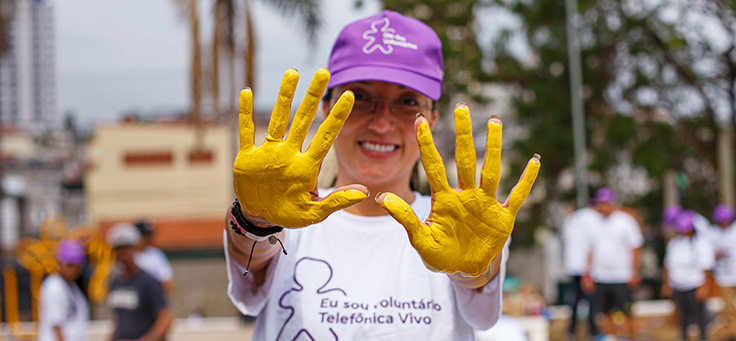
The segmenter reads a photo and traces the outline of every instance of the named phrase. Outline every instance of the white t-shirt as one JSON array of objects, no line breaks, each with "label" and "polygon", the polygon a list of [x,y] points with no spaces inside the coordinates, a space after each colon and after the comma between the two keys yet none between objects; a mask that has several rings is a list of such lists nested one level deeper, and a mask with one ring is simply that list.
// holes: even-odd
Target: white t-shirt
[{"label": "white t-shirt", "polygon": [[479,341],[528,341],[526,331],[516,318],[508,315],[502,315],[497,324],[488,330],[484,331],[476,331],[476,339]]},{"label": "white t-shirt", "polygon": [[711,224],[710,222],[707,218],[702,215],[698,213],[697,212],[695,216],[693,219],[693,226],[695,230],[698,235],[705,235],[709,234],[711,229],[710,230]]},{"label": "white t-shirt", "polygon": [[722,287],[732,287],[736,286],[736,221],[731,226],[725,229],[717,226],[712,227],[710,231],[711,241],[715,253],[720,253],[725,256],[715,261],[715,265],[713,270],[713,274],[717,284]]},{"label": "white t-shirt", "polygon": [[592,230],[591,237],[591,246],[593,257],[593,261],[591,269],[591,275],[594,281],[600,283],[626,283],[633,278],[633,250],[639,248],[643,245],[644,239],[638,223],[633,216],[622,211],[615,211],[608,216],[601,219],[599,225]]},{"label": "white t-shirt", "polygon": [[81,291],[76,284],[69,285],[60,275],[56,274],[47,277],[42,284],[40,294],[40,302],[38,336],[38,341],[48,341],[57,340],[54,330],[54,326],[61,326],[62,333],[64,340],[77,340],[84,341],[88,340],[87,332],[89,313],[89,307],[86,299]]},{"label": "white t-shirt", "polygon": [[670,286],[674,289],[680,291],[685,291],[695,289],[704,284],[706,279],[705,272],[713,267],[714,261],[713,252],[709,242],[706,238],[696,234],[692,238],[681,235],[677,235],[670,240],[667,244],[665,256],[664,265],[668,273],[667,279]]},{"label": "white t-shirt", "polygon": [[[267,271],[265,283],[260,287],[255,286],[252,276],[244,277],[242,267],[225,252],[229,277],[228,294],[233,303],[243,314],[257,316],[254,328],[253,340],[333,339],[354,340],[473,340],[474,329],[489,329],[501,315],[501,284],[505,275],[505,264],[509,251],[505,247],[500,273],[479,291],[455,286],[445,274],[428,271],[418,254],[411,246],[404,228],[389,215],[370,217],[339,211],[329,216],[325,221],[306,228],[287,231],[284,244],[288,254],[274,257]],[[420,218],[426,218],[430,210],[430,198],[415,193],[416,199],[411,206]],[[227,251],[227,238],[223,239]]]},{"label": "white t-shirt", "polygon": [[145,250],[137,253],[135,257],[135,261],[138,266],[162,283],[171,280],[173,277],[173,270],[169,261],[164,252],[157,248],[149,245]]},{"label": "white t-shirt", "polygon": [[588,254],[590,250],[590,232],[601,223],[602,215],[594,209],[588,207],[584,207],[569,214],[566,218],[563,224],[562,234],[564,246],[564,267],[566,274],[573,276],[580,276],[585,272],[587,265]]}]

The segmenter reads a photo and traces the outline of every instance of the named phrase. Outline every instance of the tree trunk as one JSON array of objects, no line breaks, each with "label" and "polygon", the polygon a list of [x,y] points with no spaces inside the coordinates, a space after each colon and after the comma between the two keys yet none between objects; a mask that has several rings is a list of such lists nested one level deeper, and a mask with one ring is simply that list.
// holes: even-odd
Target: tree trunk
[{"label": "tree trunk", "polygon": [[733,142],[734,144],[733,131],[729,128],[724,128],[720,130],[718,140],[718,166],[720,178],[720,203],[735,207],[736,201],[734,190],[734,170],[733,163],[734,153]]}]

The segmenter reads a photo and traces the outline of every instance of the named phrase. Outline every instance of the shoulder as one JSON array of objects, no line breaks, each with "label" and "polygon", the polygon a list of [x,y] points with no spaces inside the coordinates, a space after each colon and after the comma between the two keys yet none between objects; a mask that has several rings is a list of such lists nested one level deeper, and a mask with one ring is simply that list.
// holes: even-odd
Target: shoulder
[{"label": "shoulder", "polygon": [[614,221],[619,224],[633,225],[638,227],[638,223],[635,217],[626,211],[618,210],[612,213],[610,218]]},{"label": "shoulder", "polygon": [[54,293],[63,291],[64,280],[57,274],[48,276],[43,282],[42,285],[42,291],[47,292]]}]

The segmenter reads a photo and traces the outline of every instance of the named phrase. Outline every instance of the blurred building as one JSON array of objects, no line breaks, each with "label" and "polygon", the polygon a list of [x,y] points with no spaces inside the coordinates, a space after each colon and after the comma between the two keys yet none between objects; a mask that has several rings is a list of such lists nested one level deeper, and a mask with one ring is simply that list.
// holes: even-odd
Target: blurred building
[{"label": "blurred building", "polygon": [[0,198],[0,247],[4,252],[12,251],[21,237],[38,234],[39,228],[46,220],[58,215],[64,216],[64,223],[73,226],[86,221],[81,179],[81,168],[79,164],[81,150],[73,133],[66,130],[59,130],[36,136],[27,130],[6,128],[0,128],[0,183],[2,191]]},{"label": "blurred building", "polygon": [[29,130],[35,133],[52,130],[59,127],[60,121],[56,112],[56,103],[54,27],[53,10],[49,0],[16,0],[13,20],[10,26],[9,49],[0,61],[0,124],[7,126],[12,126]]},{"label": "blurred building", "polygon": [[157,227],[156,242],[163,249],[221,248],[221,236],[226,210],[233,199],[231,176],[233,163],[230,132],[225,126],[206,126],[199,132],[190,125],[182,123],[156,123],[128,122],[117,125],[102,126],[97,128],[88,146],[88,160],[84,183],[90,222],[101,225],[103,230],[114,222],[152,219]]}]

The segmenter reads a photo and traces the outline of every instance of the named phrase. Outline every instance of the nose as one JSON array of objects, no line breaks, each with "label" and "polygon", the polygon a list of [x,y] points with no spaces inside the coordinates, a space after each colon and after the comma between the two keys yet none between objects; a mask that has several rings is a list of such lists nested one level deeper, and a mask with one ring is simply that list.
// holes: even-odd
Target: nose
[{"label": "nose", "polygon": [[394,118],[391,112],[390,107],[387,101],[384,100],[375,102],[375,108],[368,123],[368,127],[378,133],[384,133],[392,130],[394,125]]}]

